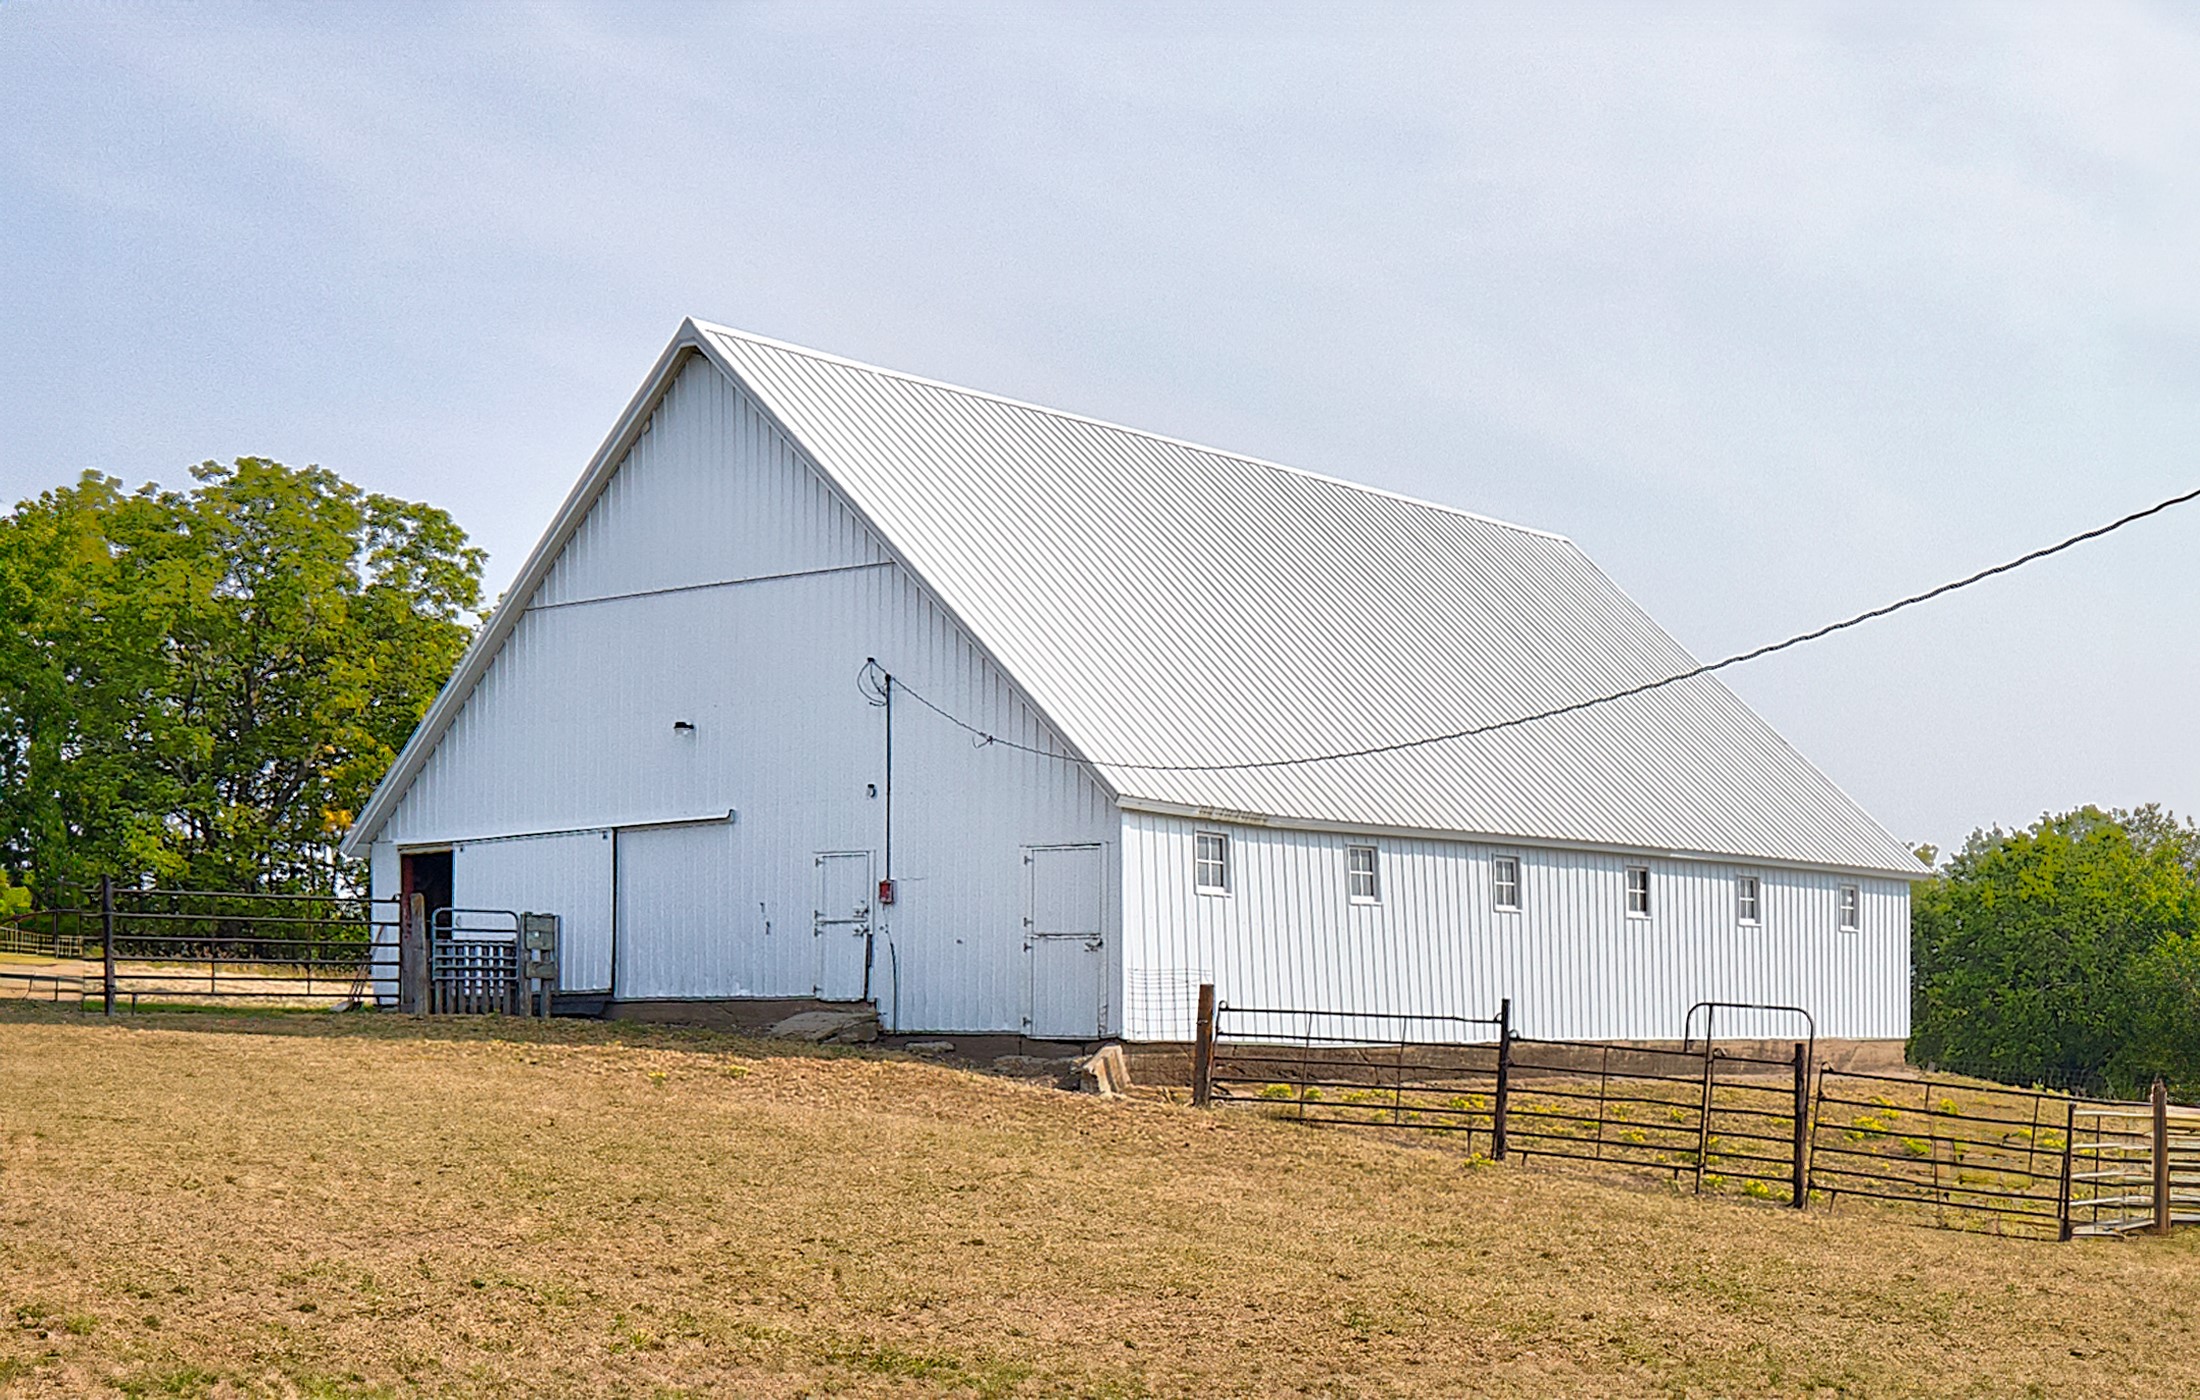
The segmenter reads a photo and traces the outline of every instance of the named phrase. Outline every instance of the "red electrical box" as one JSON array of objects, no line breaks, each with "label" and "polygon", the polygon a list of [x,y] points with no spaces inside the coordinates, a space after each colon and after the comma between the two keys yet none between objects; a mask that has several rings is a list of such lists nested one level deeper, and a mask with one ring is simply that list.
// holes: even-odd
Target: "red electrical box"
[{"label": "red electrical box", "polygon": [[880,906],[889,906],[894,903],[895,895],[895,885],[891,879],[881,879],[878,884],[878,890],[877,901]]}]

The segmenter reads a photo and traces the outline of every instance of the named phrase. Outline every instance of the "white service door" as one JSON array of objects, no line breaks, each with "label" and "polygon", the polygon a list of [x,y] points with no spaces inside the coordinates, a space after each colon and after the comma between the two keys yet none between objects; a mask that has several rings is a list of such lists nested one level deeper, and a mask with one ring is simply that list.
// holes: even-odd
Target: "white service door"
[{"label": "white service door", "polygon": [[1026,946],[1030,974],[1027,1034],[1036,1039],[1089,1040],[1102,1035],[1105,1015],[1104,850],[1094,846],[1026,848]]},{"label": "white service door", "polygon": [[863,999],[871,928],[872,897],[869,852],[821,853],[815,857],[817,874],[814,928],[817,954],[815,996],[827,1001],[854,1001]]}]

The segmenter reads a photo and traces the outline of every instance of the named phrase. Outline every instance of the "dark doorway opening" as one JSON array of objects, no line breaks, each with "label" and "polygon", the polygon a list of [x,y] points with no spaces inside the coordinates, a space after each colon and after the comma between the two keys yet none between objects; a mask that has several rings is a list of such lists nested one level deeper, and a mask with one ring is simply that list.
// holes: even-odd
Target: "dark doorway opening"
[{"label": "dark doorway opening", "polygon": [[437,911],[451,907],[453,890],[453,856],[448,849],[436,851],[406,852],[401,856],[401,873],[403,908],[409,918],[414,895],[423,897],[426,915],[431,919]]},{"label": "dark doorway opening", "polygon": [[437,911],[451,907],[453,896],[453,853],[447,849],[401,853],[401,902],[399,950],[399,1010],[416,1015],[427,1011],[428,974],[430,962],[428,944],[429,926]]}]

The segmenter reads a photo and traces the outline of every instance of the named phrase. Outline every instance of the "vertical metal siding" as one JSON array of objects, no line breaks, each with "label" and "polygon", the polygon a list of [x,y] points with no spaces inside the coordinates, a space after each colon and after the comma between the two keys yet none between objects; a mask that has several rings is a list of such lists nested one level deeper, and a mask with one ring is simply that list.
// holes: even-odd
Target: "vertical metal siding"
[{"label": "vertical metal siding", "polygon": [[[1211,974],[1224,1001],[1243,1006],[1490,1016],[1507,996],[1523,1033],[1560,1038],[1677,1039],[1687,1007],[1701,999],[1789,1004],[1811,1009],[1823,1037],[1902,1038],[1909,1032],[1908,885],[1897,880],[1861,880],[1788,868],[1501,845],[1236,826],[1128,811],[1123,826],[1125,975],[1133,1011],[1124,1033],[1131,1039],[1182,1039],[1184,1011],[1150,989],[1169,986],[1181,1000],[1202,973]],[[1232,889],[1225,895],[1201,894],[1193,888],[1193,836],[1206,829],[1231,837]],[[1353,903],[1347,895],[1345,846],[1371,843],[1378,847],[1382,885],[1379,903]],[[1488,863],[1498,853],[1521,860],[1522,909],[1509,913],[1493,907]],[[1726,1012],[1719,1019],[1720,1034],[1783,1037],[1798,1033],[1795,1018]],[[1625,868],[1636,863],[1653,871],[1653,917],[1635,920],[1625,914]],[[1762,879],[1763,919],[1755,928],[1738,923],[1734,882],[1744,872]],[[1861,928],[1838,930],[1838,886],[1858,884],[1862,895]]]},{"label": "vertical metal siding", "polygon": [[594,598],[886,561],[887,554],[837,498],[834,488],[804,463],[763,414],[714,367],[697,359],[675,379],[622,464],[554,564],[529,606],[544,607]]},{"label": "vertical metal siding", "polygon": [[[808,996],[814,983],[813,858],[818,851],[869,850],[883,864],[884,715],[856,687],[865,658],[872,656],[928,696],[1024,744],[1061,747],[1017,691],[867,532],[832,488],[717,370],[699,361],[680,377],[385,827],[384,839],[409,844],[600,827],[617,828],[617,994],[622,997]],[[1028,845],[1107,843],[1111,889],[1119,876],[1114,805],[1080,768],[998,747],[985,749],[909,707],[897,713],[894,782],[896,904],[878,918],[873,988],[882,1013],[908,1027],[947,1031],[1020,1031],[1027,1008],[1020,851]],[[1120,979],[1119,938],[1110,928],[1109,985]],[[735,811],[732,823],[650,826]]]}]

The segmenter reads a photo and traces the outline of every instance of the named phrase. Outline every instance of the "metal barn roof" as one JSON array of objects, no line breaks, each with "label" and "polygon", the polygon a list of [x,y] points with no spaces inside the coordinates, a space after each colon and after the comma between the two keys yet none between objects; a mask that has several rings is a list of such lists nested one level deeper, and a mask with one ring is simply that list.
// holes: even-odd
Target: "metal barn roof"
[{"label": "metal barn roof", "polygon": [[[1227,764],[1351,749],[1479,726],[1659,679],[1697,663],[1565,538],[1275,464],[841,359],[715,325],[688,322],[652,382],[692,343],[754,396],[1129,806],[1217,812],[1301,824],[1719,855],[1922,876],[1917,859],[1712,676],[1525,727],[1365,758],[1226,772],[1155,772],[1123,764]],[[512,591],[521,604],[600,484],[584,480]],[[590,475],[616,466],[616,433]],[[381,792],[359,826],[387,814]],[[433,710],[406,756],[438,725]],[[384,788],[407,781],[403,758]],[[465,664],[450,690],[471,689]]]}]

